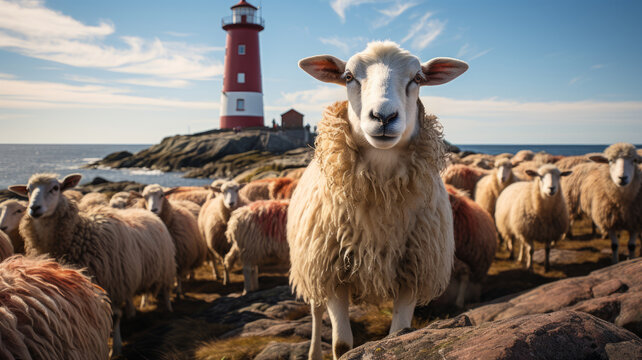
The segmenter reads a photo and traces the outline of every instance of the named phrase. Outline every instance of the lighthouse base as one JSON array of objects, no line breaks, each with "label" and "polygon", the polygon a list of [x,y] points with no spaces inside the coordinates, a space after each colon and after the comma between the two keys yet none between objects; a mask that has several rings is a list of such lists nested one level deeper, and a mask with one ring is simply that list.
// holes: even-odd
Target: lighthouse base
[{"label": "lighthouse base", "polygon": [[220,128],[223,129],[243,128],[250,127],[264,127],[264,120],[263,116],[220,116]]}]

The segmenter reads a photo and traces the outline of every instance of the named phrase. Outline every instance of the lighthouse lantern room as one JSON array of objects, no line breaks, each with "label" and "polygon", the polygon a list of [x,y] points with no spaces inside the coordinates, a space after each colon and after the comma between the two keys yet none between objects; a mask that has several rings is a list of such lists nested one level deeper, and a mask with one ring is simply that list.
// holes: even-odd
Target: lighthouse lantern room
[{"label": "lighthouse lantern room", "polygon": [[225,129],[264,126],[263,104],[259,44],[259,32],[264,29],[264,21],[257,13],[257,8],[244,0],[231,7],[233,15],[222,19],[222,28],[227,32],[225,56],[223,86],[221,102],[220,128]]}]

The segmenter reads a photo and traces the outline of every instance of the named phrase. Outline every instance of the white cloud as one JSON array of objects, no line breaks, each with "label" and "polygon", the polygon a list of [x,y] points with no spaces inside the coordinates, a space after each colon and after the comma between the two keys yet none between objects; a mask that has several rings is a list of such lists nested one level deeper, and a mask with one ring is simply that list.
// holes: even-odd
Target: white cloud
[{"label": "white cloud", "polygon": [[458,58],[469,61],[479,58],[487,54],[492,51],[492,49],[488,49],[481,51],[477,51],[476,47],[471,47],[469,43],[465,43],[459,50],[456,56]]},{"label": "white cloud", "polygon": [[332,8],[337,14],[341,18],[342,22],[345,22],[346,17],[345,15],[346,11],[349,7],[353,7],[364,4],[371,3],[375,3],[381,0],[332,0],[330,4]]},{"label": "white cloud", "polygon": [[375,21],[373,27],[376,28],[382,27],[387,25],[402,14],[407,10],[417,5],[417,3],[413,2],[408,2],[396,1],[391,7],[377,11],[385,16]]},{"label": "white cloud", "polygon": [[178,99],[171,99],[147,97],[131,95],[128,89],[97,85],[77,85],[49,82],[0,79],[0,109],[29,109],[98,108],[153,108],[208,109],[214,110],[219,108],[219,104],[214,102],[185,101]]},{"label": "white cloud", "polygon": [[412,39],[411,46],[416,50],[422,50],[425,48],[441,34],[445,28],[446,22],[436,19],[430,19],[433,14],[429,12],[422,16],[416,23],[412,25],[407,35],[403,38],[401,42],[404,43]]},{"label": "white cloud", "polygon": [[470,45],[467,43],[465,43],[459,50],[456,56],[458,58],[463,58],[470,50]]},{"label": "white cloud", "polygon": [[573,78],[569,81],[569,85],[572,85],[585,79],[584,78],[583,76],[577,76]]},{"label": "white cloud", "polygon": [[65,79],[76,82],[88,83],[101,84],[105,83],[106,81],[96,78],[87,76],[83,76],[71,74],[65,74],[64,77]]},{"label": "white cloud", "polygon": [[591,69],[595,70],[600,69],[606,67],[606,65],[602,64],[596,64],[592,66]]},{"label": "white cloud", "polygon": [[324,44],[329,45],[336,47],[345,55],[349,55],[351,56],[353,52],[363,49],[367,43],[368,39],[361,37],[349,37],[343,38],[336,36],[332,37],[324,38],[323,37],[318,39]]},{"label": "white cloud", "polygon": [[189,81],[178,79],[163,79],[159,80],[146,78],[133,78],[129,79],[123,79],[117,80],[117,82],[127,84],[154,87],[179,88],[183,88],[189,85]]},{"label": "white cloud", "polygon": [[171,36],[178,37],[187,37],[192,36],[195,34],[189,33],[185,33],[170,31],[165,31],[164,33]]},{"label": "white cloud", "polygon": [[0,73],[0,79],[11,79],[15,78],[15,75],[4,73]]},{"label": "white cloud", "polygon": [[0,47],[27,56],[78,67],[101,68],[117,72],[150,75],[168,78],[191,80],[209,79],[223,72],[222,62],[208,58],[207,54],[221,49],[217,48],[191,45],[175,42],[163,42],[158,39],[148,40],[132,36],[120,36],[121,45],[117,47],[109,45],[105,42],[108,36],[114,34],[115,26],[103,21],[97,26],[86,25],[62,13],[47,8],[39,1],[23,1],[11,2],[0,0]]},{"label": "white cloud", "polygon": [[493,50],[491,49],[485,49],[487,50],[480,51],[468,58],[468,61],[471,61],[481,57],[487,54]]}]

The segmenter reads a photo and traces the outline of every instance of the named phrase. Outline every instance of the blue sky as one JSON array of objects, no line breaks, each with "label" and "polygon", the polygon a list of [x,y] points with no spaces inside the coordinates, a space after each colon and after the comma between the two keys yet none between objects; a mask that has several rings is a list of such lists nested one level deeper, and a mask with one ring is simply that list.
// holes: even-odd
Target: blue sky
[{"label": "blue sky", "polygon": [[[470,70],[450,84],[422,89],[421,96],[427,107],[441,118],[447,139],[456,143],[587,143],[606,144],[618,141],[639,143],[642,138],[642,71],[638,61],[642,56],[641,25],[642,1],[441,1],[355,0],[249,0],[256,5],[261,5],[267,28],[260,34],[266,123],[291,107],[305,113],[305,121],[315,125],[324,106],[346,97],[344,88],[319,82],[296,67],[298,59],[326,52],[345,59],[364,48],[368,41],[388,39],[396,41],[425,61],[438,56],[456,57],[469,62]],[[0,143],[154,143],[169,135],[217,128],[224,55],[225,32],[220,28],[220,19],[231,14],[230,7],[237,1],[74,1],[0,0]]]}]

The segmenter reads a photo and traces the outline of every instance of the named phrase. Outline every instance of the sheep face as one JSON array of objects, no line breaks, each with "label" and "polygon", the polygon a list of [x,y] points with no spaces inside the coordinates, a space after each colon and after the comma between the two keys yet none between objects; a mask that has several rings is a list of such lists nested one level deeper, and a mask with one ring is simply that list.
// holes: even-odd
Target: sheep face
[{"label": "sheep face", "polygon": [[238,193],[240,186],[235,183],[229,182],[224,184],[221,188],[221,192],[223,195],[223,199],[225,207],[229,209],[235,209],[239,201],[239,197]]},{"label": "sheep face", "polygon": [[55,175],[47,174],[35,174],[30,179],[28,185],[18,185],[10,186],[8,189],[15,193],[29,198],[28,207],[28,214],[33,218],[47,217],[54,214],[62,195],[62,191],[77,185],[81,179],[81,175],[77,174],[67,175],[62,182],[57,179]]},{"label": "sheep face", "polygon": [[143,199],[145,200],[146,208],[150,211],[157,215],[161,213],[163,206],[165,197],[165,193],[160,185],[149,185],[144,188],[142,195]]},{"label": "sheep face", "polygon": [[25,213],[26,209],[26,203],[21,201],[9,200],[0,204],[0,230],[6,233],[10,233],[16,230],[19,225],[19,223]]},{"label": "sheep face", "polygon": [[399,145],[404,146],[417,130],[417,103],[419,96],[419,87],[425,85],[437,85],[449,82],[467,70],[468,65],[462,61],[446,58],[435,58],[421,65],[418,58],[403,50],[394,42],[371,42],[364,51],[353,56],[346,62],[327,54],[303,59],[299,62],[299,66],[314,77],[322,81],[335,83],[346,86],[349,104],[349,118],[355,137],[377,149],[389,149]]},{"label": "sheep face", "polygon": [[509,161],[505,161],[496,165],[497,171],[496,175],[497,177],[497,181],[501,184],[506,184],[509,180],[511,176],[512,170],[512,165]]},{"label": "sheep face", "polygon": [[538,171],[530,170],[525,170],[528,175],[533,177],[540,190],[541,197],[545,198],[554,196],[560,192],[560,177],[571,175],[571,171],[560,172],[555,166],[550,165],[546,165],[541,167]]},{"label": "sheep face", "polygon": [[129,201],[130,195],[129,193],[118,193],[113,195],[110,201],[109,205],[114,208],[121,209],[125,209],[127,206],[127,202]]},{"label": "sheep face", "polygon": [[637,153],[635,148],[632,144],[624,143],[617,143],[608,147],[604,152],[604,156],[599,155],[595,155],[588,157],[593,161],[599,163],[607,163],[609,166],[609,171],[612,181],[619,187],[626,187],[633,181],[636,173],[636,167],[642,160]]}]

